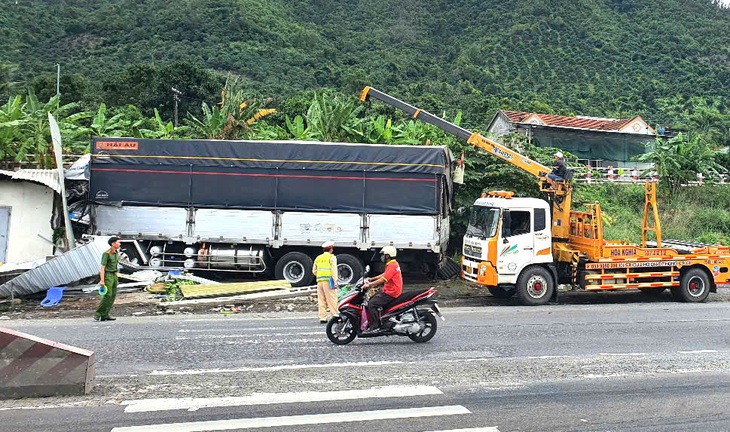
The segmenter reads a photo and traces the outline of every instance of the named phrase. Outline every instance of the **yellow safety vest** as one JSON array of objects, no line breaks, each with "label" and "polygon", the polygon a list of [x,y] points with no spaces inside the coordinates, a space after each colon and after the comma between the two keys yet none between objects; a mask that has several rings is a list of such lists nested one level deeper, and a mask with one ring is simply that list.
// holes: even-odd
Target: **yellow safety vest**
[{"label": "yellow safety vest", "polygon": [[333,274],[331,267],[330,261],[333,255],[329,252],[325,252],[315,258],[315,264],[317,269],[316,274],[316,281],[329,281]]}]

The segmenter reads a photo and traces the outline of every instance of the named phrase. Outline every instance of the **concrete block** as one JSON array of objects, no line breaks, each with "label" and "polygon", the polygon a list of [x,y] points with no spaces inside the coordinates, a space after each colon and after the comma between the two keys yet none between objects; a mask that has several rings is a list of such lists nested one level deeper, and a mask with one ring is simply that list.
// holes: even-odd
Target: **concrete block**
[{"label": "concrete block", "polygon": [[43,397],[61,395],[78,395],[87,394],[91,391],[94,372],[95,354],[91,351],[70,346],[5,328],[0,328],[0,399],[28,397]]}]

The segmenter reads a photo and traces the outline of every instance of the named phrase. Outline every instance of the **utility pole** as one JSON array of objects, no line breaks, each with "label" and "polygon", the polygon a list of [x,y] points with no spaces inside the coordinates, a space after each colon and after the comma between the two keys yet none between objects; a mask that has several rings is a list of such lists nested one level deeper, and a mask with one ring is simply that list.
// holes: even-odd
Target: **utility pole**
[{"label": "utility pole", "polygon": [[60,93],[60,64],[57,64],[57,70],[56,95],[59,95]]},{"label": "utility pole", "polygon": [[180,101],[180,97],[183,93],[174,87],[170,87],[173,93],[174,107],[174,125],[176,129],[178,126],[178,102]]}]

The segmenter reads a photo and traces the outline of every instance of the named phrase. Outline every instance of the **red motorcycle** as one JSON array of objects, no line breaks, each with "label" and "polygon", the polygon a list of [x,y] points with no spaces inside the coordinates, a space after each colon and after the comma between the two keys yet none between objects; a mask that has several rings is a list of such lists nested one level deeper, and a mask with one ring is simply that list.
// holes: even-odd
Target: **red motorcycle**
[{"label": "red motorcycle", "polygon": [[365,338],[391,335],[406,336],[418,343],[428,342],[437,332],[437,316],[444,320],[436,301],[432,298],[437,292],[433,287],[423,290],[403,292],[393,303],[380,313],[379,321],[380,327],[377,331],[363,333],[368,327],[369,318],[366,308],[367,303],[366,290],[363,289],[364,279],[360,279],[356,284],[345,288],[338,305],[339,315],[332,318],[327,324],[326,332],[330,341],[338,345],[345,345],[351,342],[357,337]]}]

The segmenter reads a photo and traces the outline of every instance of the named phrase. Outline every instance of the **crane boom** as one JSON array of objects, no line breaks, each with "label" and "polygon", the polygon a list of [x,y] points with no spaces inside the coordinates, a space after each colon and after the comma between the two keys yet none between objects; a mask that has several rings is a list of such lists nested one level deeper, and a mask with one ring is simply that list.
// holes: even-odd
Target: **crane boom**
[{"label": "crane boom", "polygon": [[557,241],[565,241],[569,234],[569,225],[572,195],[570,181],[559,183],[556,190],[549,186],[544,178],[549,173],[551,169],[492,140],[478,133],[473,132],[445,120],[435,115],[409,104],[371,87],[365,87],[361,93],[360,100],[365,101],[375,99],[402,110],[412,117],[433,125],[505,161],[538,178],[540,190],[546,194],[552,206],[553,225],[552,230],[553,238]]},{"label": "crane boom", "polygon": [[472,132],[453,123],[447,121],[433,114],[418,108],[371,87],[365,87],[360,96],[361,100],[375,99],[402,110],[413,118],[435,126],[476,147],[480,148],[538,178],[542,177],[551,171],[549,168],[494,141],[478,133]]}]

